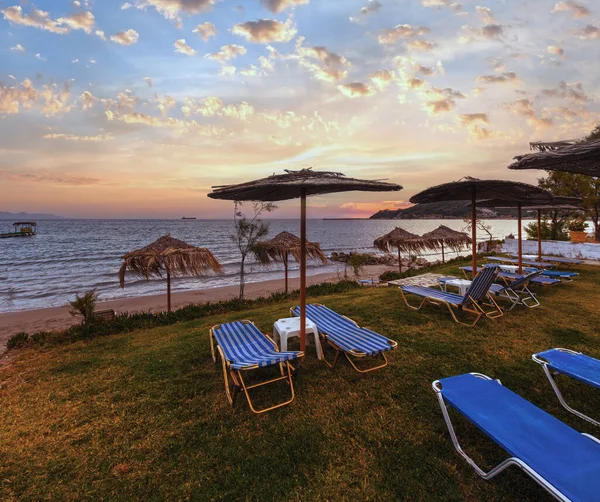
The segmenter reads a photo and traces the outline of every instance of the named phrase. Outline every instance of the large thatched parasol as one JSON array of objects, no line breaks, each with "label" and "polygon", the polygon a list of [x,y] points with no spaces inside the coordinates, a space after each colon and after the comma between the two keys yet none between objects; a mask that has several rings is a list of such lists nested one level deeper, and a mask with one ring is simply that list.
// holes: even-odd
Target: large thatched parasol
[{"label": "large thatched parasol", "polygon": [[280,175],[274,175],[250,182],[234,185],[216,187],[212,193],[208,194],[209,198],[239,201],[249,200],[264,201],[278,201],[297,198],[301,198],[301,242],[300,265],[300,334],[301,350],[305,350],[306,340],[306,241],[306,196],[351,191],[370,191],[374,192],[393,191],[398,191],[402,189],[401,185],[379,181],[363,180],[345,177],[342,173],[326,172],[315,172],[310,169],[303,169],[299,171],[286,170],[286,174]]},{"label": "large thatched parasol", "polygon": [[[538,260],[541,261],[542,253],[541,224],[541,215],[542,211],[555,210],[581,210],[582,199],[575,197],[562,197],[558,196],[553,199],[552,203],[541,203],[534,199],[521,203],[509,202],[496,199],[480,201],[477,203],[479,207],[500,208],[518,208],[518,223],[521,228],[521,208],[537,210],[538,236]],[[522,250],[522,237],[519,233],[519,250]]]},{"label": "large thatched parasol", "polygon": [[123,289],[125,282],[125,273],[129,272],[138,277],[148,279],[152,276],[161,278],[166,276],[167,282],[168,311],[171,312],[171,277],[195,276],[199,277],[205,275],[209,271],[219,273],[223,268],[209,249],[195,247],[183,241],[174,238],[167,234],[154,242],[140,249],[125,254],[122,258],[124,260],[119,272],[120,285]]},{"label": "large thatched parasol", "polygon": [[437,229],[426,233],[422,235],[422,238],[429,249],[434,250],[441,249],[442,255],[442,262],[445,263],[445,247],[449,247],[453,251],[458,252],[464,248],[471,245],[472,239],[465,233],[454,230],[444,225],[440,225]]},{"label": "large thatched parasol", "polygon": [[[482,180],[470,177],[465,177],[458,181],[431,187],[411,197],[409,202],[416,203],[437,202],[453,200],[462,200],[471,201],[472,207],[472,273],[476,274],[477,249],[476,234],[476,204],[478,200],[487,199],[502,199],[507,201],[524,202],[532,198],[551,203],[553,197],[551,193],[538,187],[523,183],[501,180]],[[520,225],[519,233],[523,232]]]},{"label": "large thatched parasol", "polygon": [[538,142],[530,143],[530,148],[537,152],[515,157],[516,162],[509,165],[509,169],[519,170],[526,169],[542,169],[568,172],[598,177],[600,176],[600,139],[583,142],[576,141],[544,142]]},{"label": "large thatched parasol", "polygon": [[424,249],[425,245],[421,237],[405,230],[399,227],[398,227],[390,232],[374,240],[374,246],[378,249],[384,252],[391,252],[393,248],[397,249],[400,273],[402,273],[402,265],[401,252],[418,253]]},{"label": "large thatched parasol", "polygon": [[[280,261],[284,264],[285,278],[285,292],[288,293],[288,262],[290,254],[298,263],[301,258],[301,240],[295,235],[289,232],[284,231],[267,241],[257,243],[254,253],[257,258],[262,264],[267,265],[274,261]],[[306,254],[308,259],[319,260],[324,264],[327,260],[318,243],[306,242]]]}]

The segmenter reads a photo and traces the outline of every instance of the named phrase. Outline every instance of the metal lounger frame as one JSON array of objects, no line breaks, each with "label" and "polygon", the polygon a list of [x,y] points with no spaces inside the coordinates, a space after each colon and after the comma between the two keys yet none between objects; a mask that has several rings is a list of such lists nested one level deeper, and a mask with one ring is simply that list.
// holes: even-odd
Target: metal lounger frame
[{"label": "metal lounger frame", "polygon": [[[511,457],[505,460],[487,472],[480,468],[473,459],[466,454],[460,445],[453,427],[448,411],[451,405],[446,403],[443,397],[441,384],[439,380],[435,380],[432,384],[440,405],[442,413],[454,446],[456,450],[476,472],[481,477],[487,481],[493,478],[510,466],[514,465],[520,468],[541,486],[545,489],[558,500],[566,502],[571,502],[567,497],[533,469],[526,463],[520,459],[515,457]],[[474,372],[470,375],[487,380],[494,380],[483,374]],[[581,434],[600,444],[600,440],[593,436],[585,433]],[[500,384],[500,380],[495,380]]]},{"label": "metal lounger frame", "polygon": [[[256,365],[248,366],[241,369],[231,369],[231,362],[226,359],[220,346],[217,344],[215,352],[215,343],[216,341],[213,330],[218,329],[221,325],[215,325],[210,330],[211,353],[214,362],[217,363],[216,352],[217,350],[221,358],[225,387],[226,395],[230,405],[234,406],[239,391],[243,390],[250,408],[252,412],[259,414],[279,408],[289,404],[295,399],[295,393],[292,378],[296,369],[287,361],[278,364],[280,369],[281,376],[270,380],[251,385],[246,384],[243,377],[242,372],[259,369],[264,369]],[[277,382],[286,379],[291,391],[291,396],[289,400],[264,409],[256,409],[253,404],[249,392],[251,389]],[[269,336],[265,335],[276,351],[279,351],[278,346]],[[241,322],[249,324],[255,324],[250,320],[242,320]],[[298,358],[303,357],[304,353],[300,351]],[[231,377],[232,384],[230,386],[228,375]]]},{"label": "metal lounger frame", "polygon": [[[548,362],[534,355],[532,355],[532,360],[541,365],[545,374],[562,406],[567,410],[577,416],[597,426],[600,426],[600,422],[574,409],[567,404],[560,390],[556,381],[556,377],[563,373],[551,370]],[[580,355],[582,353],[563,348],[557,348],[557,350],[576,355]]]}]

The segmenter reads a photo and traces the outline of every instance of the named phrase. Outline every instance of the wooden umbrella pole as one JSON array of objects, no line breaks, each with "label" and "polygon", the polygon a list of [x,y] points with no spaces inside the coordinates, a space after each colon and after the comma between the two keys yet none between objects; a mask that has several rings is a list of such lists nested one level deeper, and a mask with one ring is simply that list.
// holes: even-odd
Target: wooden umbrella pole
[{"label": "wooden umbrella pole", "polygon": [[522,226],[521,205],[520,201],[517,206],[518,214],[518,271],[521,275],[523,270],[522,265]]},{"label": "wooden umbrella pole", "polygon": [[399,269],[400,275],[402,272],[402,265],[401,254],[400,247],[398,247],[398,255]]},{"label": "wooden umbrella pole", "polygon": [[285,281],[285,292],[287,295],[288,291],[288,257],[287,252],[284,256],[283,261],[284,265]]},{"label": "wooden umbrella pole", "polygon": [[306,240],[306,191],[303,190],[301,201],[301,228],[300,271],[300,350],[305,352],[306,342]]},{"label": "wooden umbrella pole", "polygon": [[541,223],[541,209],[537,209],[538,216],[538,261],[541,261],[542,253],[542,244]]},{"label": "wooden umbrella pole", "polygon": [[477,273],[477,253],[476,230],[476,189],[473,185],[472,192],[472,277],[474,278]]},{"label": "wooden umbrella pole", "polygon": [[171,312],[171,292],[170,273],[168,269],[167,271],[167,286],[168,306],[168,312]]},{"label": "wooden umbrella pole", "polygon": [[441,246],[442,256],[442,262],[445,263],[444,245],[442,242]]}]

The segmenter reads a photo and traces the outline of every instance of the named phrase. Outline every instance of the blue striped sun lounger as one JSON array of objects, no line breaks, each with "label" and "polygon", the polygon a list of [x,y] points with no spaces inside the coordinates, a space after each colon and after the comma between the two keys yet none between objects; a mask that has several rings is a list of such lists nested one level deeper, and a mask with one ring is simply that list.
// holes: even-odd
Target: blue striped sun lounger
[{"label": "blue striped sun lounger", "polygon": [[547,277],[559,279],[568,282],[572,282],[574,278],[579,276],[579,273],[575,272],[560,270],[553,270],[541,269],[534,267],[527,267],[523,269],[527,273],[531,273],[540,270],[541,275]]},{"label": "blue striped sun lounger", "polygon": [[[499,256],[487,256],[484,258],[488,261],[491,261],[505,263],[518,263],[518,258],[507,257]],[[552,268],[553,266],[552,264],[543,262],[526,260],[522,260],[523,265],[531,266],[541,268]]]},{"label": "blue striped sun lounger", "polygon": [[[530,285],[542,286],[546,286],[559,284],[562,282],[558,279],[551,278],[549,277],[545,277],[540,275],[530,280]],[[507,272],[501,270],[498,275],[498,278],[502,279],[503,282],[507,283],[518,280],[525,276],[522,274]],[[464,272],[465,277],[470,278],[472,270],[472,266],[466,266],[459,268]],[[491,264],[487,264],[482,268],[489,267],[494,267],[497,265]],[[478,267],[478,272],[481,271],[482,267]]]},{"label": "blue striped sun lounger", "polygon": [[[316,324],[319,332],[328,344],[337,351],[333,363],[328,362],[323,353],[323,359],[329,367],[334,368],[342,352],[355,370],[362,373],[368,372],[385,367],[388,363],[385,352],[392,350],[397,348],[397,342],[366,328],[361,327],[354,321],[320,304],[309,304],[306,308],[306,317]],[[367,357],[372,357],[382,355],[383,363],[367,369],[360,369],[355,363],[353,359],[361,359]],[[291,314],[295,316],[301,315],[299,306],[291,308]]]},{"label": "blue striped sun lounger", "polygon": [[[533,259],[544,262],[552,263],[556,264],[569,266],[585,264],[585,260],[572,258],[549,256],[550,255],[545,256],[541,256],[540,259],[532,255],[524,256],[524,258],[528,259]],[[519,257],[511,252],[511,256],[517,258]]]},{"label": "blue striped sun lounger", "polygon": [[[503,315],[502,309],[492,300],[493,311],[487,311],[483,309],[486,299],[490,301],[489,292],[490,288],[498,276],[499,271],[498,267],[484,267],[477,275],[466,292],[464,296],[427,287],[417,286],[400,286],[401,293],[407,307],[414,310],[420,310],[427,302],[436,305],[442,304],[446,306],[456,322],[468,326],[474,326],[480,319],[484,315],[489,318],[496,318]],[[470,324],[460,321],[455,314],[453,309],[468,312],[476,315],[475,320]],[[405,294],[412,294],[422,298],[421,303],[417,306],[410,305]]]},{"label": "blue striped sun lounger", "polygon": [[[278,348],[274,341],[265,335],[250,321],[243,320],[214,326],[210,331],[211,349],[213,360],[217,361],[216,355],[217,351],[221,358],[225,383],[226,394],[229,402],[233,405],[239,391],[243,390],[251,410],[255,413],[262,413],[291,403],[294,399],[294,389],[292,379],[294,367],[289,363],[304,356],[304,352],[279,352]],[[291,399],[267,408],[257,410],[254,406],[248,391],[256,387],[280,381],[286,380],[291,390]],[[270,380],[247,386],[242,373],[245,371],[265,368],[279,365],[281,376]],[[231,385],[229,381],[228,374],[231,379]]]},{"label": "blue striped sun lounger", "polygon": [[582,418],[595,425],[600,426],[600,422],[570,407],[566,402],[560,390],[556,381],[556,377],[562,374],[594,387],[600,390],[600,360],[588,356],[568,349],[560,348],[554,348],[533,355],[532,359],[543,367],[545,373],[554,391],[563,407],[572,413]]},{"label": "blue striped sun lounger", "polygon": [[[503,386],[500,382],[481,374],[471,373],[438,380],[432,384],[455,449],[475,470],[484,479],[488,481],[511,465],[518,466],[557,499],[562,501],[585,502],[598,501],[600,492],[600,441],[593,436],[580,433]],[[448,412],[449,407],[453,408],[508,453],[510,457],[486,473],[461,449]]]},{"label": "blue striped sun lounger", "polygon": [[[503,284],[493,283],[490,287],[488,294],[511,301],[511,305],[508,309],[509,311],[518,305],[522,305],[528,308],[534,308],[540,305],[535,294],[530,291],[528,287],[529,282],[540,275],[541,271],[536,271],[528,274],[515,281]],[[441,285],[446,284],[449,280],[456,279],[455,277],[440,277],[438,280]]]}]

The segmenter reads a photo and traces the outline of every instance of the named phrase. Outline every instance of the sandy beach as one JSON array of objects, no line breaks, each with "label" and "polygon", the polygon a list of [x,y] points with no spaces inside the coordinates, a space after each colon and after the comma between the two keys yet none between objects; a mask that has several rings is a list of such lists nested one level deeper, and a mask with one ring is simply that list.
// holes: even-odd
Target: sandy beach
[{"label": "sandy beach", "polygon": [[[66,306],[5,313],[0,314],[0,354],[5,353],[7,340],[13,335],[19,332],[24,331],[31,334],[37,331],[47,331],[63,329],[79,322],[77,318],[70,315],[68,308]],[[118,312],[142,312],[166,310],[166,290],[165,293],[153,295],[98,302],[97,309],[113,309]],[[172,308],[177,309],[187,305],[211,301],[212,302],[236,298],[239,292],[239,285],[202,290],[172,293]],[[250,299],[268,295],[277,291],[284,291],[284,279],[266,281],[246,284],[246,297]],[[337,282],[340,278],[337,273],[324,273],[306,277],[309,285],[327,282]],[[365,279],[377,278],[381,273],[396,268],[380,265],[366,266],[361,277]],[[299,289],[299,278],[290,278],[289,283],[290,290]]]}]

